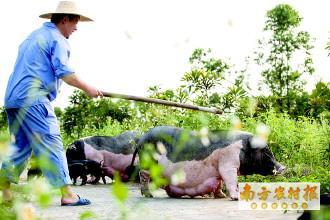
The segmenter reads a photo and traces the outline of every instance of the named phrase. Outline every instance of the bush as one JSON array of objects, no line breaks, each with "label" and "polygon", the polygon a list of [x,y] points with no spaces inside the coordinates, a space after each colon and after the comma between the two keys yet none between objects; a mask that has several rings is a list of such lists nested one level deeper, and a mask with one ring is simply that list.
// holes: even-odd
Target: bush
[{"label": "bush", "polygon": [[4,107],[0,107],[0,129],[8,128],[7,127],[8,125],[6,111],[5,113],[5,109]]},{"label": "bush", "polygon": [[261,114],[256,118],[246,118],[243,123],[247,126],[247,130],[253,131],[258,123],[264,123],[269,126],[271,132],[269,138],[269,144],[277,160],[282,163],[287,167],[287,170],[284,181],[319,182],[321,183],[321,192],[330,192],[330,130],[329,121],[325,119],[318,120],[305,117],[301,117],[297,120],[291,119],[289,115],[281,113],[268,112]]},{"label": "bush", "polygon": [[107,123],[108,120],[116,120],[122,123],[125,118],[129,118],[128,111],[128,103],[122,102],[118,104],[113,102],[108,99],[103,99],[95,101],[87,96],[82,92],[76,90],[70,98],[70,104],[61,115],[61,123],[63,131],[65,135],[77,138],[81,137],[83,133],[87,130],[95,130],[103,128]]}]

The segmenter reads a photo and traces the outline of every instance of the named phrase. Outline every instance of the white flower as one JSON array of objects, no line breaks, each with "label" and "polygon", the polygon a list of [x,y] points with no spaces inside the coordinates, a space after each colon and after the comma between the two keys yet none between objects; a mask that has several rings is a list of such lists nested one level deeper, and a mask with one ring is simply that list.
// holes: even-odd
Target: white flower
[{"label": "white flower", "polygon": [[15,206],[16,211],[17,215],[17,219],[20,220],[33,220],[37,219],[36,210],[34,206],[30,203],[17,203]]},{"label": "white flower", "polygon": [[157,142],[157,149],[158,151],[161,155],[165,154],[166,156],[167,152],[165,145],[161,142]]},{"label": "white flower", "polygon": [[200,132],[199,132],[201,136],[208,136],[208,134],[209,132],[207,127],[202,127],[204,128],[201,128]]},{"label": "white flower", "polygon": [[207,147],[208,146],[210,145],[210,141],[208,137],[202,137],[201,140],[202,144]]},{"label": "white flower", "polygon": [[155,159],[157,161],[161,160],[161,158],[162,158],[160,154],[156,153],[153,153],[153,159]]},{"label": "white flower", "polygon": [[186,179],[186,175],[183,169],[178,169],[178,170],[174,172],[171,176],[171,184],[175,185],[179,185],[180,184],[185,183]]},{"label": "white flower", "polygon": [[209,132],[208,129],[209,128],[203,127],[199,132],[202,144],[205,146],[209,146],[210,145],[210,141],[208,135]]},{"label": "white flower", "polygon": [[0,161],[3,161],[5,158],[10,156],[11,155],[15,154],[17,150],[17,147],[16,146],[11,144],[7,142],[3,142],[5,143],[0,143]]},{"label": "white flower", "polygon": [[233,117],[231,120],[231,122],[233,130],[241,130],[242,126],[240,119],[237,117]]},{"label": "white flower", "polygon": [[32,196],[33,194],[36,197],[38,197],[43,194],[47,194],[51,191],[51,187],[50,186],[45,180],[46,179],[40,178],[36,178],[38,179],[33,179],[30,184]]},{"label": "white flower", "polygon": [[256,99],[252,98],[250,98],[249,101],[247,109],[247,113],[248,111],[251,115],[252,114],[256,111],[257,105],[258,103]]},{"label": "white flower", "polygon": [[9,155],[9,144],[7,143],[0,143],[0,156],[1,160],[2,160]]},{"label": "white flower", "polygon": [[251,141],[251,147],[254,148],[263,148],[267,146],[267,144],[265,140],[259,137],[253,137]]},{"label": "white flower", "polygon": [[269,133],[270,135],[270,130],[268,126],[262,123],[258,124],[258,125],[256,129],[257,136],[264,140],[265,141],[269,140],[268,139]]}]

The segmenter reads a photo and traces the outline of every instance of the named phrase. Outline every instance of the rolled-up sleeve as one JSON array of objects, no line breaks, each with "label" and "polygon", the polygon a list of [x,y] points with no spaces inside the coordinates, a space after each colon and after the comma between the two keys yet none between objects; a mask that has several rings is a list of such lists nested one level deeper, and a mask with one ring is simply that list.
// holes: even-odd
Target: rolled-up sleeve
[{"label": "rolled-up sleeve", "polygon": [[67,42],[60,40],[53,42],[51,60],[54,70],[56,79],[57,78],[61,78],[66,75],[68,75],[74,73],[74,70],[69,66],[70,48]]}]

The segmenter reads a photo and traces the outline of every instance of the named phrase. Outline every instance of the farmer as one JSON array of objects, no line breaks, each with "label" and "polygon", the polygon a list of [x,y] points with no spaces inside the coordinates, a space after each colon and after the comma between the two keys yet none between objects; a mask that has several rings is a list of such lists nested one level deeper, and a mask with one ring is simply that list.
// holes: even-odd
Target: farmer
[{"label": "farmer", "polygon": [[13,72],[10,77],[7,86],[5,97],[5,106],[9,124],[9,129],[12,137],[14,138],[12,147],[15,151],[3,162],[0,173],[0,186],[3,193],[3,202],[11,202],[13,198],[10,188],[10,183],[18,183],[19,177],[22,172],[25,168],[32,151],[38,159],[46,161],[50,166],[41,167],[42,172],[53,186],[61,189],[61,206],[82,205],[86,205],[90,204],[90,200],[82,198],[75,194],[70,186],[71,182],[68,170],[67,162],[60,134],[59,125],[51,103],[56,98],[62,80],[68,84],[82,90],[89,96],[95,98],[103,95],[99,90],[89,85],[80,79],[69,65],[70,49],[68,41],[71,34],[77,30],[77,23],[80,21],[91,21],[93,20],[81,14],[74,3],[69,1],[61,1],[58,5],[56,11],[40,15],[39,17],[49,19],[50,17],[50,22],[45,22],[41,27],[30,34],[20,46]]}]

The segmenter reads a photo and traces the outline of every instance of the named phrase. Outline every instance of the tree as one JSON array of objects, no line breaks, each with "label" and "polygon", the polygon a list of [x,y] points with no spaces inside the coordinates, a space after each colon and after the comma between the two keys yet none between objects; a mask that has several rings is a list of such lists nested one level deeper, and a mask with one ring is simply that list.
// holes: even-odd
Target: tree
[{"label": "tree", "polygon": [[328,116],[329,118],[330,106],[330,83],[318,82],[315,87],[310,96],[309,101],[309,102],[311,106],[310,115],[314,117],[316,117],[320,115],[320,114],[324,112],[328,112]]},{"label": "tree", "polygon": [[[278,105],[280,111],[289,111],[295,104],[295,98],[300,96],[303,92],[304,86],[306,82],[302,79],[303,74],[313,74],[314,72],[313,63],[310,52],[313,47],[311,44],[311,38],[309,33],[305,31],[299,31],[297,30],[302,20],[297,11],[287,4],[281,4],[267,12],[267,18],[264,30],[270,33],[269,39],[259,41],[262,51],[258,53],[257,62],[263,69],[261,73],[263,77],[263,81],[267,86],[277,101],[274,105]],[[297,60],[300,56],[303,60]]]},{"label": "tree", "polygon": [[210,105],[210,99],[215,100],[215,96],[220,96],[219,94],[215,94],[215,90],[217,86],[221,85],[221,81],[222,81],[227,70],[229,70],[229,65],[221,59],[216,59],[210,56],[211,52],[211,49],[206,50],[199,48],[194,50],[188,61],[193,65],[190,71],[185,73],[181,80],[186,84],[181,87],[181,91],[186,91],[185,94],[192,95],[195,97],[189,97],[192,98],[194,103],[200,105]]},{"label": "tree", "polygon": [[189,100],[189,93],[187,89],[183,86],[180,86],[174,90],[168,89],[164,91],[158,86],[151,86],[150,88],[149,86],[148,92],[150,93],[149,97],[154,98],[165,100],[174,101],[174,102],[185,103]]},{"label": "tree", "polygon": [[62,124],[64,132],[68,135],[74,137],[80,137],[83,130],[87,124],[88,116],[91,111],[90,112],[90,108],[92,105],[92,99],[88,98],[84,93],[79,91],[80,90],[75,90],[74,92],[69,98],[70,105],[64,109],[64,113],[62,115]]},{"label": "tree", "polygon": [[229,65],[220,59],[217,59],[210,57],[211,49],[206,50],[199,48],[194,50],[189,60],[192,65],[191,71],[185,73],[182,79],[186,84],[188,90],[200,97],[202,97],[207,101],[211,94],[213,89],[218,85],[220,85],[220,83],[223,78],[225,72],[229,69]]},{"label": "tree", "polygon": [[84,129],[99,129],[103,127],[107,124],[109,118],[122,122],[125,118],[129,118],[130,116],[128,113],[128,101],[122,102],[113,103],[110,99],[106,99],[106,98],[94,101],[94,100],[88,97],[82,92],[76,89],[71,97],[70,95],[70,105],[64,109],[64,113],[61,114],[61,120],[63,129],[66,134],[72,137],[80,137]]},{"label": "tree", "polygon": [[63,112],[60,107],[54,107],[54,110],[55,114],[60,121],[61,115],[62,117]]}]

